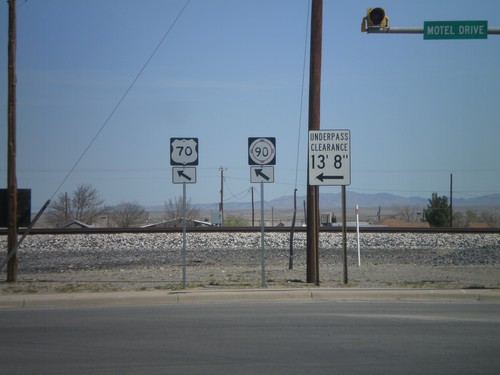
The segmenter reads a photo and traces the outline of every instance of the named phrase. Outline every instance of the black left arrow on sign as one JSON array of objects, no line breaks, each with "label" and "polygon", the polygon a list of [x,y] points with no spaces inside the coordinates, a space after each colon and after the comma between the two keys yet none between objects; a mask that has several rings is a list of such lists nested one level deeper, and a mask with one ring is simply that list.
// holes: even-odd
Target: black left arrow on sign
[{"label": "black left arrow on sign", "polygon": [[183,170],[178,170],[180,171],[177,171],[179,177],[182,177],[189,181],[193,180],[192,179],[191,177],[185,174]]},{"label": "black left arrow on sign", "polygon": [[324,180],[339,180],[344,179],[344,176],[336,175],[324,175],[324,173],[322,173],[315,178],[319,180],[324,183]]},{"label": "black left arrow on sign", "polygon": [[261,177],[265,179],[267,181],[271,180],[270,179],[270,177],[263,173],[263,169],[257,169],[256,167],[255,172],[257,177]]}]

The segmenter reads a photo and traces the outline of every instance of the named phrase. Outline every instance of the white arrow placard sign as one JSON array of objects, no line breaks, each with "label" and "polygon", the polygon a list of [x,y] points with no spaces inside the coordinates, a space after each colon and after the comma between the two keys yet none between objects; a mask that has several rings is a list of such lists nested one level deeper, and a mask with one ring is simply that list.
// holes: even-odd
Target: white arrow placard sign
[{"label": "white arrow placard sign", "polygon": [[273,183],[274,181],[274,166],[268,166],[265,165],[261,166],[251,166],[250,169],[250,179],[251,183],[261,183],[259,182],[268,183]]}]

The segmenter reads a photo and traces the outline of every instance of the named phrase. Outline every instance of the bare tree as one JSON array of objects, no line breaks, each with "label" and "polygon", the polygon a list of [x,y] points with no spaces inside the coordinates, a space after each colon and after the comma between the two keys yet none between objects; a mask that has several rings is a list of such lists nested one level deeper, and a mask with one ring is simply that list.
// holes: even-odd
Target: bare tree
[{"label": "bare tree", "polygon": [[456,227],[460,228],[460,227],[464,228],[468,226],[467,218],[466,214],[460,211],[454,210],[453,213],[453,226]]},{"label": "bare tree", "polygon": [[117,226],[123,228],[128,228],[133,226],[140,222],[145,217],[146,213],[145,208],[135,201],[131,202],[123,202],[117,205],[113,209],[113,219]]},{"label": "bare tree", "polygon": [[482,221],[486,223],[490,226],[493,227],[499,227],[500,225],[500,216],[497,212],[493,211],[484,211],[480,213],[480,217]]},{"label": "bare tree", "polygon": [[102,214],[104,208],[103,205],[105,200],[101,199],[96,189],[88,184],[80,184],[77,188],[73,194],[72,203],[75,215],[76,220],[86,223],[92,223],[96,218]]},{"label": "bare tree", "polygon": [[[165,202],[165,212],[167,220],[170,220],[182,218],[182,209],[183,201],[182,197],[176,197],[172,200],[170,198],[168,202]],[[186,199],[186,218],[194,219],[199,216],[199,210],[192,205],[190,199]]]},{"label": "bare tree", "polygon": [[468,226],[469,224],[469,223],[478,221],[478,217],[477,213],[470,209],[466,211],[465,216],[465,225],[463,226]]},{"label": "bare tree", "polygon": [[102,213],[104,209],[104,200],[100,198],[97,190],[88,184],[80,184],[70,197],[67,193],[61,193],[49,208],[48,217],[49,222],[56,226],[67,224],[70,220],[77,220],[89,224],[93,223]]},{"label": "bare tree", "polygon": [[47,214],[47,218],[48,222],[57,227],[65,224],[69,222],[73,216],[71,204],[71,200],[67,193],[61,193],[57,198],[49,207]]},{"label": "bare tree", "polygon": [[418,215],[417,216],[418,210],[418,209],[419,208],[406,205],[404,206],[394,206],[393,209],[396,213],[397,216],[404,220],[408,222],[412,222],[417,221]]}]

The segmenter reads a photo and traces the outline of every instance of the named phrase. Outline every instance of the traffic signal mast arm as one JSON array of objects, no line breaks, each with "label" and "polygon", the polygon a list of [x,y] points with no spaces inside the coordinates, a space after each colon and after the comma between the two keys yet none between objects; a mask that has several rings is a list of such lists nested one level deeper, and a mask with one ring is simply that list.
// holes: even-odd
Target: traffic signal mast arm
[{"label": "traffic signal mast arm", "polygon": [[[361,29],[362,32],[378,34],[385,34],[389,33],[398,34],[424,34],[425,32],[424,27],[393,27],[389,26],[389,19],[385,12],[385,8],[368,8],[366,15],[362,20]],[[496,27],[490,28],[489,26],[485,32],[490,35],[500,35],[500,27]]]},{"label": "traffic signal mast arm", "polygon": [[425,28],[421,27],[389,27],[385,28],[375,27],[370,27],[363,31],[367,33],[383,34],[387,33],[408,34],[423,34]]},{"label": "traffic signal mast arm", "polygon": [[[370,27],[362,31],[371,34],[390,34],[388,33],[397,34],[424,34],[424,27],[389,27],[385,28],[375,27]],[[500,35],[500,27],[492,27],[494,28],[489,27],[487,31],[488,35]]]}]

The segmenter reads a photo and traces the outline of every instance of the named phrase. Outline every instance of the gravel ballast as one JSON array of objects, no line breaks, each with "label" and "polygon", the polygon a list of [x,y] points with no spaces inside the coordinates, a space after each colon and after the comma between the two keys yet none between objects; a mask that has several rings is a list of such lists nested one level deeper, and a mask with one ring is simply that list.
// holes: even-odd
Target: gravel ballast
[{"label": "gravel ballast", "polygon": [[[16,293],[118,290],[173,289],[182,288],[182,233],[121,233],[108,234],[31,235],[26,238],[18,253],[19,270],[17,283],[0,282],[0,293]],[[477,234],[459,233],[360,233],[361,266],[358,266],[356,234],[348,233],[348,285],[343,284],[342,247],[342,233],[320,232],[320,283],[326,287],[401,287],[500,288],[500,235],[495,233]],[[230,288],[235,287],[260,287],[262,278],[260,233],[209,233],[187,233],[187,266],[186,271],[188,287]],[[295,233],[293,269],[289,269],[290,233],[265,233],[265,266],[267,287],[277,287],[309,285],[306,281],[306,233]],[[1,247],[6,250],[6,236],[0,238]],[[6,259],[5,251],[0,254],[0,263]]]}]

